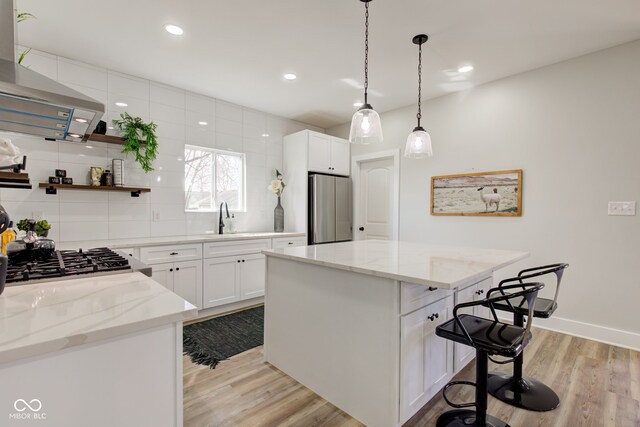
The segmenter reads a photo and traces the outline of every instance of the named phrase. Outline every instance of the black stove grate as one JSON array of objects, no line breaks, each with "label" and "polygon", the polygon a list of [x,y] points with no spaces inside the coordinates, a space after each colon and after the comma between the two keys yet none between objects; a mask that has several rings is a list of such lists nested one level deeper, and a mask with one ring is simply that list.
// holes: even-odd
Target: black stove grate
[{"label": "black stove grate", "polygon": [[17,263],[9,262],[6,283],[62,277],[73,275],[113,272],[132,269],[127,259],[108,248],[95,248],[84,251],[67,250],[55,251],[51,257],[45,260],[22,261]]}]

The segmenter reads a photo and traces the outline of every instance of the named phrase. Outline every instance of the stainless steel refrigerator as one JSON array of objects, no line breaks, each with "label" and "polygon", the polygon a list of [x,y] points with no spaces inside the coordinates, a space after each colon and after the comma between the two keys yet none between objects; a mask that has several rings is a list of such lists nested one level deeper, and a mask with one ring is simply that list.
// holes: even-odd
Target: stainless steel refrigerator
[{"label": "stainless steel refrigerator", "polygon": [[318,174],[310,174],[309,178],[308,207],[308,241],[309,245],[346,241],[351,241],[353,236],[352,225],[352,187],[350,178]]}]

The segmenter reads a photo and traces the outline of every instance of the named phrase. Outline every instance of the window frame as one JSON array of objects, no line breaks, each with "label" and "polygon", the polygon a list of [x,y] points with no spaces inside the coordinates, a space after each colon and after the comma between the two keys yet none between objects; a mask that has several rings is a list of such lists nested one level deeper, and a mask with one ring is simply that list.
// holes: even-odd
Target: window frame
[{"label": "window frame", "polygon": [[[215,213],[219,212],[219,204],[216,198],[217,179],[216,174],[216,155],[227,155],[241,158],[241,180],[240,191],[241,193],[239,209],[229,209],[229,213],[242,213],[246,212],[247,201],[246,180],[247,169],[246,160],[246,154],[244,153],[218,149],[216,148],[206,147],[190,144],[184,144],[185,151],[189,149],[207,152],[213,156],[211,164],[212,190],[211,198],[212,198],[213,209],[201,209],[195,210],[187,208],[186,191],[184,187],[184,209],[185,213]],[[183,175],[186,171],[186,152],[185,154],[185,170],[183,170]]]}]

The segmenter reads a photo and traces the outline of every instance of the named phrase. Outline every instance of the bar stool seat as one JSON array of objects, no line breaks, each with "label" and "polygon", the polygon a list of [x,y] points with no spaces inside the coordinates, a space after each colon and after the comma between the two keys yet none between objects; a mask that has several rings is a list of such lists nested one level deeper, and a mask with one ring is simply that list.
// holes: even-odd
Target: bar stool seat
[{"label": "bar stool seat", "polygon": [[[560,399],[552,389],[540,381],[523,375],[524,358],[522,353],[513,358],[513,373],[505,373],[495,372],[489,374],[488,387],[490,395],[504,402],[519,408],[536,411],[548,411],[557,408],[560,404]],[[550,318],[557,308],[557,299],[564,270],[569,266],[565,262],[526,269],[519,272],[518,276],[501,281],[497,289],[514,286],[508,284],[517,283],[552,274],[556,276],[555,294],[553,299],[541,298],[536,298],[532,313],[533,317],[542,318]],[[525,298],[520,297],[494,303],[494,309],[513,313],[513,325],[518,326],[524,325],[524,317],[529,315],[529,307]],[[497,363],[506,363],[498,361],[491,359]]]},{"label": "bar stool seat", "polygon": [[[454,307],[452,319],[436,327],[437,336],[475,348],[476,352],[476,382],[460,381],[451,381],[442,390],[444,400],[453,408],[465,408],[474,406],[475,410],[456,409],[441,414],[437,421],[437,427],[462,427],[475,426],[510,427],[506,422],[487,414],[488,392],[488,355],[498,355],[506,357],[514,357],[520,354],[531,338],[531,320],[537,292],[545,286],[541,283],[523,283],[489,290],[486,299],[478,301],[459,304]],[[494,308],[495,303],[505,303],[512,305],[511,300],[522,298],[529,308],[527,326],[513,325],[499,321]],[[452,403],[447,396],[447,389],[457,385],[475,385],[475,401],[470,403]],[[489,307],[494,319],[489,319],[467,314],[457,314],[462,309],[470,308],[476,306]],[[501,295],[492,297],[496,292]]]}]

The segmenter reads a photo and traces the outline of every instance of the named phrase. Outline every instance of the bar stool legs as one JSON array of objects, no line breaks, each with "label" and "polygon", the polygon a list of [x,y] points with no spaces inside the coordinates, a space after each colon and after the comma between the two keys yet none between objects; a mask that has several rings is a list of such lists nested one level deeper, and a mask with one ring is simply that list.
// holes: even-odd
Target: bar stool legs
[{"label": "bar stool legs", "polygon": [[[493,373],[489,375],[488,384],[488,392],[494,397],[504,402],[516,407],[528,410],[537,411],[549,411],[557,408],[560,404],[560,400],[556,393],[550,388],[541,382],[534,379],[523,376],[523,352],[514,359],[513,370],[513,375],[498,373]],[[524,323],[523,316],[519,314],[515,314],[514,319],[514,324],[521,327]]]},{"label": "bar stool legs", "polygon": [[454,410],[443,413],[437,420],[437,427],[467,427],[471,426],[510,427],[506,422],[487,414],[488,392],[488,385],[487,381],[488,373],[488,355],[485,351],[476,350],[476,380],[475,401],[476,410]]}]

